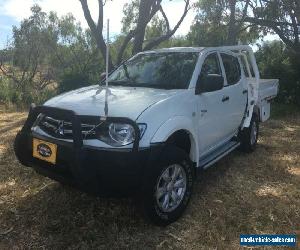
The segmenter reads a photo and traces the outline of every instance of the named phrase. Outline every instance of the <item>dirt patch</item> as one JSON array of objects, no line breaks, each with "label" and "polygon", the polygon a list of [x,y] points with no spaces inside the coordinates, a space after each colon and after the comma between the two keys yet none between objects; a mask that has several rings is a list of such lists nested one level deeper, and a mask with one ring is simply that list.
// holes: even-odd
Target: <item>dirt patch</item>
[{"label": "dirt patch", "polygon": [[239,234],[244,233],[294,233],[300,230],[300,114],[266,122],[261,128],[261,135],[257,149],[253,154],[245,154],[237,150],[206,171],[196,183],[192,200],[184,216],[177,222],[165,228],[160,228],[147,223],[131,199],[112,199],[96,198],[38,175],[32,169],[21,166],[14,156],[12,145],[15,134],[26,117],[26,113],[11,112],[11,113],[0,112],[0,249],[25,248],[68,249],[115,249],[119,248],[138,249],[239,249]]}]

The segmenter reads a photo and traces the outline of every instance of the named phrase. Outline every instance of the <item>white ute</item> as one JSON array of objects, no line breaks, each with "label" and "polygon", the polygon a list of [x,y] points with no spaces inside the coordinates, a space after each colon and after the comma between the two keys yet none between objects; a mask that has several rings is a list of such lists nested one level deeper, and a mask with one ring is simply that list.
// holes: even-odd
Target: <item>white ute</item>
[{"label": "white ute", "polygon": [[142,52],[123,63],[108,75],[108,89],[104,83],[68,92],[51,99],[41,106],[32,106],[27,120],[23,128],[18,134],[15,141],[15,152],[22,165],[33,167],[37,172],[59,181],[70,183],[84,190],[107,194],[122,194],[128,191],[136,191],[141,198],[146,214],[155,224],[166,225],[178,219],[185,209],[191,196],[196,170],[207,168],[238,147],[247,152],[254,151],[257,141],[260,122],[266,121],[270,115],[270,100],[276,96],[278,91],[278,79],[261,79],[252,49],[247,45],[205,48],[168,48]]}]

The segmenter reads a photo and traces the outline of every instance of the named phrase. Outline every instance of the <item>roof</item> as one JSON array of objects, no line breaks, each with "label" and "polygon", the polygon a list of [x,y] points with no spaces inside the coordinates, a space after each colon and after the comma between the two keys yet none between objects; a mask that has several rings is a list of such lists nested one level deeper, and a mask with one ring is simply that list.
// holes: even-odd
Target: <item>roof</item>
[{"label": "roof", "polygon": [[196,52],[198,53],[204,50],[205,49],[209,50],[228,51],[245,51],[252,52],[252,48],[250,46],[246,45],[236,45],[232,46],[228,46],[210,47],[175,47],[158,49],[141,52],[144,53],[154,53],[181,52]]},{"label": "roof", "polygon": [[170,48],[166,48],[151,50],[142,52],[145,53],[155,53],[178,52],[198,52],[198,53],[206,48],[202,47],[172,47]]}]

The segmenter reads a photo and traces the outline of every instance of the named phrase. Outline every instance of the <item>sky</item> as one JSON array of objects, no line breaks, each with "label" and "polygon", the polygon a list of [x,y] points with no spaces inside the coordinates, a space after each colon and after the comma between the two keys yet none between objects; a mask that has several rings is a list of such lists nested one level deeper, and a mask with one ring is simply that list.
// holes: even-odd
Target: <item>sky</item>
[{"label": "sky", "polygon": [[[30,7],[36,3],[40,5],[45,12],[53,11],[57,12],[59,16],[71,13],[75,16],[76,20],[80,22],[83,27],[88,27],[84,17],[82,9],[79,0],[0,0],[0,48],[4,48],[7,43],[7,40],[12,36],[12,25],[19,25],[20,21],[25,18],[30,16]],[[112,35],[119,34],[122,26],[121,22],[123,15],[123,7],[125,3],[130,2],[129,0],[115,0],[113,1],[107,1],[107,2],[104,8],[104,21],[108,18],[110,19],[110,30]],[[163,7],[168,17],[172,27],[177,23],[183,11],[184,1],[180,0],[171,0],[173,1],[163,0]],[[190,11],[177,31],[175,35],[185,35],[189,30],[190,25],[193,21],[195,15],[194,11]],[[98,0],[88,0],[89,7],[94,20],[97,20]],[[191,1],[195,3],[195,0]],[[106,28],[104,27],[104,33]]]}]

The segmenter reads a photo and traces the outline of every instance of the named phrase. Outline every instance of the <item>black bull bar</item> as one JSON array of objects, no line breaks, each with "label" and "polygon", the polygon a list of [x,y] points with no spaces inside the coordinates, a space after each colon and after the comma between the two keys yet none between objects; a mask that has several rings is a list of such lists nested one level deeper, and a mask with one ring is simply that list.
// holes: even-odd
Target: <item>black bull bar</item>
[{"label": "black bull bar", "polygon": [[[32,147],[32,141],[33,135],[31,130],[40,113],[41,114],[63,120],[67,120],[72,123],[73,135],[73,142],[69,145],[73,153],[72,161],[71,163],[72,167],[70,170],[75,178],[77,183],[85,185],[89,181],[90,177],[85,170],[83,163],[86,156],[86,147],[83,143],[83,138],[81,126],[81,120],[87,119],[95,124],[99,123],[105,119],[100,116],[95,116],[77,115],[74,111],[46,106],[39,106],[31,105],[28,117],[23,127],[16,137],[14,143],[14,148],[16,156],[21,163],[26,166],[35,167],[34,160],[32,156],[32,153],[27,150]],[[140,131],[136,122],[128,118],[116,117],[106,117],[104,122],[116,122],[130,124],[134,128],[135,134],[135,139],[132,148],[127,149],[129,154],[137,154],[139,149]],[[59,144],[64,142],[47,136],[47,141]]]}]

